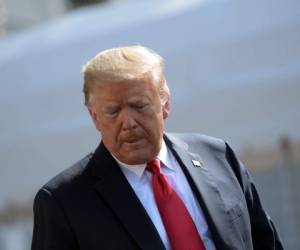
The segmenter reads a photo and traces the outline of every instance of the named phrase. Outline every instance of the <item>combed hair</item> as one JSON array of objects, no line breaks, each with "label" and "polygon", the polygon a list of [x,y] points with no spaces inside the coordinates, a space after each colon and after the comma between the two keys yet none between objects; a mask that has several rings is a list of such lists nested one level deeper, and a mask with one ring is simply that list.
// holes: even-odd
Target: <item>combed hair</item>
[{"label": "combed hair", "polygon": [[143,79],[150,77],[157,85],[162,104],[165,104],[169,91],[163,72],[164,64],[162,57],[153,51],[145,47],[137,45],[131,46],[113,48],[102,51],[90,60],[82,67],[82,71],[84,79],[84,83],[83,90],[85,98],[85,104],[89,106],[89,101],[93,86],[102,84]]}]

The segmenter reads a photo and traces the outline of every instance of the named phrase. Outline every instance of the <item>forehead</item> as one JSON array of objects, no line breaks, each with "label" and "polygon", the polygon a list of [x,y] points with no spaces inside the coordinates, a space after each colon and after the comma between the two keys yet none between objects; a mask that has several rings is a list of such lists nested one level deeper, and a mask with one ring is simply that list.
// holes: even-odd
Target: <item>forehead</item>
[{"label": "forehead", "polygon": [[158,90],[156,83],[149,79],[141,79],[139,80],[130,80],[115,82],[109,82],[100,84],[94,86],[92,93],[97,99],[105,100],[109,100],[135,98],[141,97],[154,96],[157,94]]}]

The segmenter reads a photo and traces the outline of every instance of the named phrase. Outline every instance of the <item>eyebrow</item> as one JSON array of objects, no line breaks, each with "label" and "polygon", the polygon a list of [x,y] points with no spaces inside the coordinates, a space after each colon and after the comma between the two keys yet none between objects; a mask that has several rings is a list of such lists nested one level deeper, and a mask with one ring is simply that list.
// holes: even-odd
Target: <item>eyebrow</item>
[{"label": "eyebrow", "polygon": [[119,104],[115,103],[112,103],[102,106],[102,110],[105,111],[110,111],[118,109],[120,106]]},{"label": "eyebrow", "polygon": [[133,103],[142,102],[149,101],[149,97],[145,95],[138,95],[140,96],[135,96],[128,100],[128,103]]}]

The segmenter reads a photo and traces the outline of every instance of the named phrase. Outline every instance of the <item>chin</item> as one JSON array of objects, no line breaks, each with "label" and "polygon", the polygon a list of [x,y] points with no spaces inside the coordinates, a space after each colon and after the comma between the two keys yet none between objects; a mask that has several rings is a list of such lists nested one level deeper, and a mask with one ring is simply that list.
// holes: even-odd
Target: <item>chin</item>
[{"label": "chin", "polygon": [[153,159],[152,157],[148,156],[148,158],[145,154],[145,156],[140,153],[137,152],[131,155],[127,154],[126,156],[122,158],[124,160],[120,160],[123,162],[127,164],[132,165],[143,164],[148,162]]}]

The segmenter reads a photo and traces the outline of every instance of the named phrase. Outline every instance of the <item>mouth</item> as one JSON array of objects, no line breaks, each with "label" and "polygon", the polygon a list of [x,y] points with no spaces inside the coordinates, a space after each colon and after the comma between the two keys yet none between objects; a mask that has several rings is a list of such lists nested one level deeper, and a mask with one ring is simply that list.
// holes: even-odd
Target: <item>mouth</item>
[{"label": "mouth", "polygon": [[142,138],[129,138],[125,140],[124,139],[123,144],[126,146],[132,146],[130,147],[135,146],[139,146],[140,142],[141,144]]},{"label": "mouth", "polygon": [[127,140],[124,142],[130,143],[134,143],[139,141],[141,139],[139,138],[131,138]]},{"label": "mouth", "polygon": [[125,140],[124,143],[129,144],[135,144],[139,142],[141,140],[137,138],[138,139],[135,139]]}]

